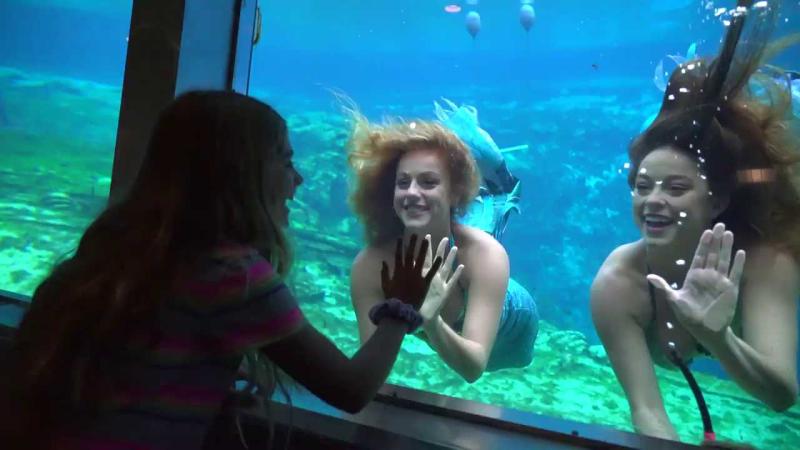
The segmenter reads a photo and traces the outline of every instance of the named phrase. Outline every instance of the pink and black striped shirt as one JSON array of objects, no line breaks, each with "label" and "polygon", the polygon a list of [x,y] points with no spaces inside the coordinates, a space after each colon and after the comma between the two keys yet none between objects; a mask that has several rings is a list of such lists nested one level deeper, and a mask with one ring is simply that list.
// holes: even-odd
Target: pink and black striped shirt
[{"label": "pink and black striped shirt", "polygon": [[231,388],[245,351],[261,347],[280,340],[301,329],[306,322],[294,298],[271,264],[250,247],[228,245],[217,249],[204,259],[196,272],[178,282],[173,296],[161,308],[159,320],[159,335],[154,345],[133,346],[130,352],[133,369],[126,372],[115,394],[104,408],[106,412],[80,431],[77,438],[69,440],[72,448],[113,450],[176,449],[199,449],[209,426]]}]

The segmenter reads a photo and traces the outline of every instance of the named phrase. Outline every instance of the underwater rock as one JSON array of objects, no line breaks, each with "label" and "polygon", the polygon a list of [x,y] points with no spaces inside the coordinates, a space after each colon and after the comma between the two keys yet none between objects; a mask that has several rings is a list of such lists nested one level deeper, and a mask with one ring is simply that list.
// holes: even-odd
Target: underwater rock
[{"label": "underwater rock", "polygon": [[326,300],[327,293],[323,291],[318,291],[309,294],[303,295],[302,298],[303,304],[316,304],[325,302]]},{"label": "underwater rock", "polygon": [[29,272],[25,270],[17,270],[10,272],[9,277],[12,283],[16,284],[20,283],[31,276]]},{"label": "underwater rock", "polygon": [[601,362],[607,362],[607,354],[605,349],[603,345],[597,344],[599,345],[592,345],[588,347],[588,351],[590,356],[596,361]]},{"label": "underwater rock", "polygon": [[290,232],[310,247],[318,251],[323,255],[330,252],[349,255],[355,255],[360,249],[354,238],[347,236],[330,236],[310,228],[293,228]]},{"label": "underwater rock", "polygon": [[589,346],[585,335],[579,331],[571,330],[559,330],[550,334],[547,341],[550,348],[563,354],[580,355],[587,354]]},{"label": "underwater rock", "polygon": [[436,355],[436,352],[423,340],[417,337],[413,337],[405,340],[403,344],[403,350],[411,354],[416,355],[425,355],[429,356]]},{"label": "underwater rock", "polygon": [[77,207],[77,203],[69,194],[62,192],[50,192],[40,198],[40,204],[45,207],[57,210],[72,210]]},{"label": "underwater rock", "polygon": [[786,424],[780,423],[774,423],[767,427],[768,430],[773,433],[786,433],[790,431],[790,429]]},{"label": "underwater rock", "polygon": [[336,231],[346,235],[351,234],[351,231],[355,229],[357,225],[356,219],[352,218],[343,218],[337,223],[336,227]]},{"label": "underwater rock", "polygon": [[91,189],[91,194],[97,196],[108,197],[110,193],[111,181],[111,177],[105,176],[107,177],[97,177],[94,181],[94,183]]}]

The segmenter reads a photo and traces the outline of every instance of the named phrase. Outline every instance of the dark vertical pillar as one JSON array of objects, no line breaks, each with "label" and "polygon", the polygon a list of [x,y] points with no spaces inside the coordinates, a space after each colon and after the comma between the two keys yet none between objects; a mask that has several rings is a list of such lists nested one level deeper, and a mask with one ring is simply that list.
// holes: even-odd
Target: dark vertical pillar
[{"label": "dark vertical pillar", "polygon": [[234,89],[240,92],[246,92],[249,75],[256,6],[256,0],[134,0],[113,169],[110,202],[119,201],[132,185],[142,161],[149,136],[158,114],[177,94],[193,89]]},{"label": "dark vertical pillar", "polygon": [[148,137],[157,114],[174,96],[177,79],[182,30],[184,20],[185,0],[134,0],[128,46],[112,175],[111,192],[109,202],[117,201],[129,188],[141,163]]}]

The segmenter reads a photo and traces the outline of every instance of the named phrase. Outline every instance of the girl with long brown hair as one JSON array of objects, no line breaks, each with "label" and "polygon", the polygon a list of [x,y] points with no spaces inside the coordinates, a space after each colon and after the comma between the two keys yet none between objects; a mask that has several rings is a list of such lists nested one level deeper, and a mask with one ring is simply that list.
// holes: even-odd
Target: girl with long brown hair
[{"label": "girl with long brown hair", "polygon": [[393,276],[386,269],[381,276],[386,301],[377,306],[373,319],[379,331],[350,359],[308,323],[282,279],[290,268],[290,252],[285,233],[289,211],[286,205],[303,179],[292,165],[292,151],[284,119],[267,104],[233,92],[207,91],[182,94],[159,117],[137,180],[124,199],[105,210],[86,230],[74,255],[57,265],[37,289],[16,336],[0,402],[0,440],[6,448],[200,448],[208,426],[225,399],[246,354],[249,370],[263,374],[265,368],[277,366],[326,402],[353,413],[367,403],[388,375],[405,333],[419,324],[419,306],[441,261],[435,260],[424,278],[422,272],[427,243],[422,244],[419,257],[413,259],[414,241],[405,252],[397,245]]}]

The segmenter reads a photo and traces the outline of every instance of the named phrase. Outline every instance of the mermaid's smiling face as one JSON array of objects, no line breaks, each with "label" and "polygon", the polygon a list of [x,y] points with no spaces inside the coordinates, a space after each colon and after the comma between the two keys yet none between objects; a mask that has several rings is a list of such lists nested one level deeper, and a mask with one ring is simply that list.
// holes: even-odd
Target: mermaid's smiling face
[{"label": "mermaid's smiling face", "polygon": [[449,188],[450,184],[445,166],[435,150],[422,148],[417,150],[410,151],[401,158],[398,164],[394,189],[394,210],[406,228],[415,229],[423,228],[433,223],[446,222],[450,220],[451,205]]},{"label": "mermaid's smiling face", "polygon": [[633,216],[636,224],[648,245],[664,245],[674,243],[683,243],[694,245],[704,229],[708,228],[713,220],[727,207],[727,201],[722,196],[716,195],[711,191],[706,178],[701,172],[696,161],[686,154],[673,147],[665,146],[651,151],[640,163],[633,187]]}]

